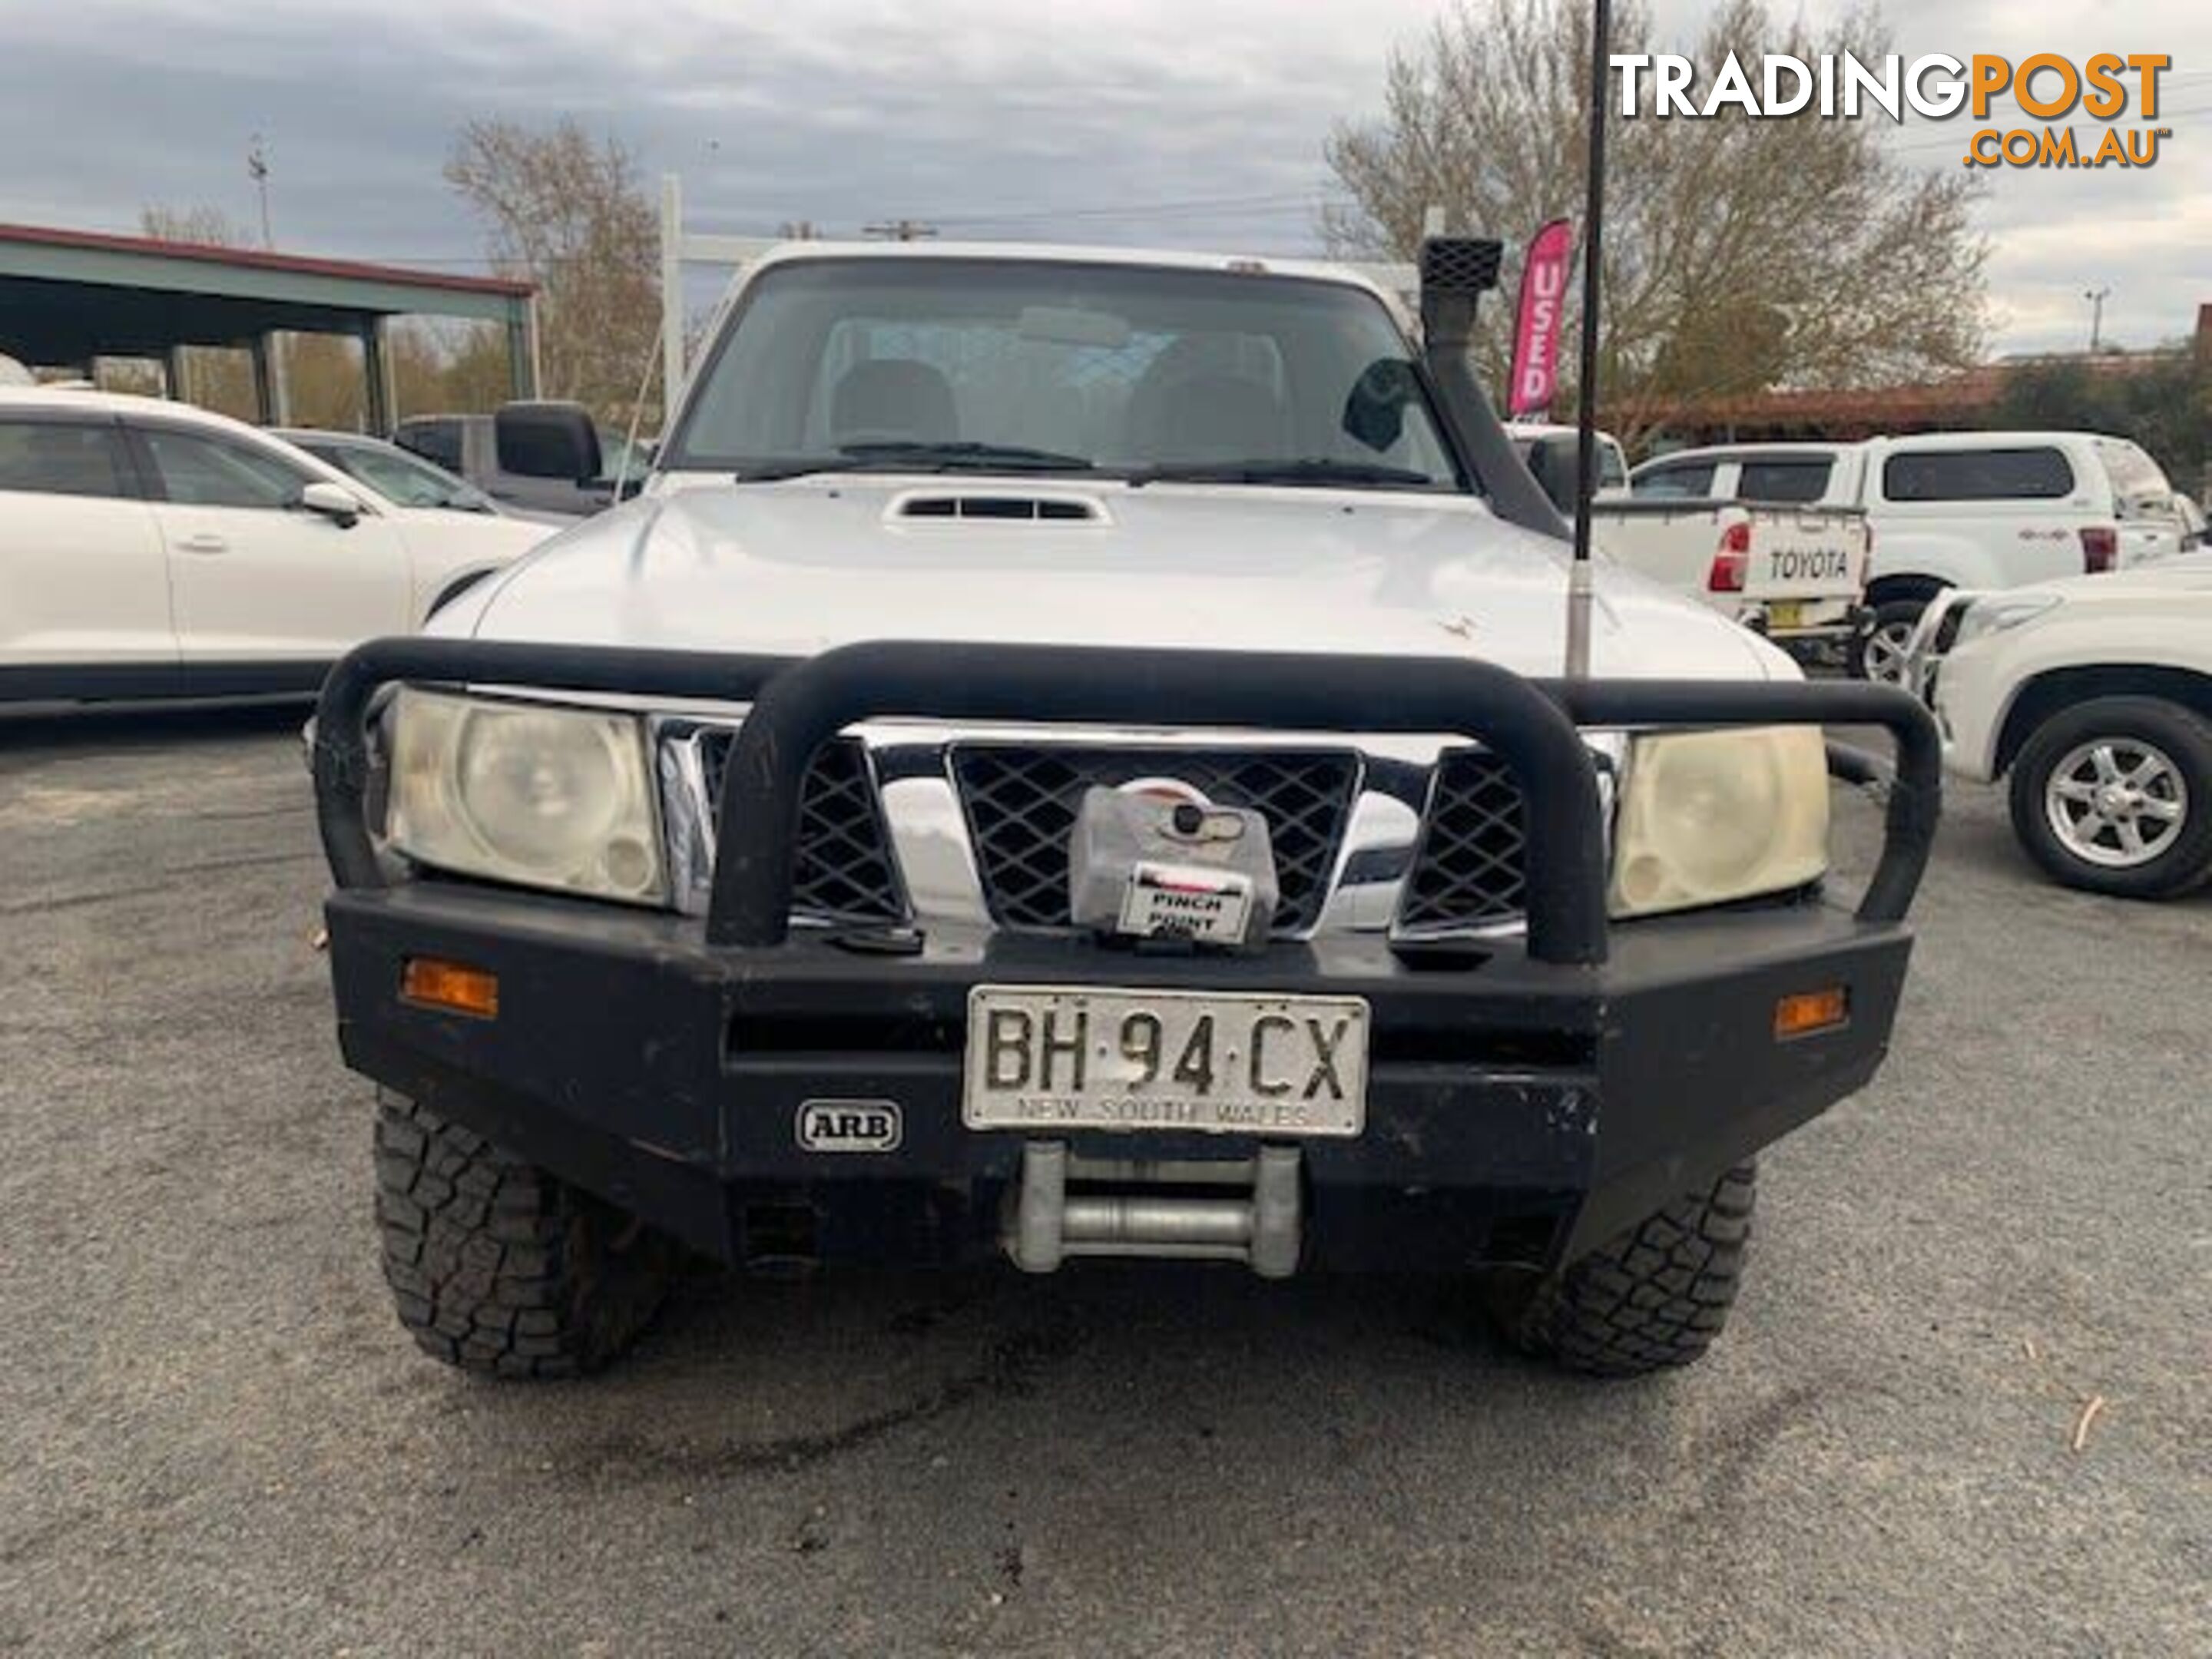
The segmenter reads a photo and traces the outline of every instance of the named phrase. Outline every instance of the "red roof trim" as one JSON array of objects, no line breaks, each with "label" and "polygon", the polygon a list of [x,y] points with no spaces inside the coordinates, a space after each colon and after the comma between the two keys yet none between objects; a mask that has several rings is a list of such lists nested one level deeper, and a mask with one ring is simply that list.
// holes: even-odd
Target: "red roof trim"
[{"label": "red roof trim", "polygon": [[532,283],[504,278],[459,276],[355,262],[50,228],[0,223],[0,244],[12,242],[150,256],[332,278],[372,281],[434,290],[495,295],[514,298],[528,298],[536,291]]}]

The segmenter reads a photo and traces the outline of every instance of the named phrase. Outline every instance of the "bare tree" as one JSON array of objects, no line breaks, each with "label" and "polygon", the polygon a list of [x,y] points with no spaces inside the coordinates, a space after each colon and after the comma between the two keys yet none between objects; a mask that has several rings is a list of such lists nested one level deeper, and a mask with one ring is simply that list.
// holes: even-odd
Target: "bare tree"
[{"label": "bare tree", "polygon": [[564,118],[549,130],[536,131],[507,120],[472,120],[458,135],[444,176],[488,224],[491,252],[499,269],[538,284],[541,362],[548,394],[580,400],[608,421],[627,420],[659,333],[658,219],[629,151],[611,137],[595,143],[573,118]]},{"label": "bare tree", "polygon": [[[1970,222],[1974,185],[1957,169],[1920,171],[1887,149],[1882,118],[1753,118],[1733,108],[1709,119],[1656,118],[1649,74],[1639,79],[1639,114],[1623,118],[1613,81],[1600,375],[1607,419],[1632,443],[1678,403],[1789,386],[1855,386],[1918,378],[1976,362],[1983,344],[1983,243]],[[1392,54],[1379,120],[1340,125],[1325,151],[1349,204],[1324,211],[1322,234],[1340,252],[1411,258],[1427,206],[1442,205],[1458,228],[1520,243],[1550,217],[1581,218],[1587,149],[1589,9],[1581,0],[1461,0],[1417,47]],[[1888,42],[1871,12],[1854,12],[1823,37],[1802,19],[1778,23],[1759,0],[1727,0],[1689,52],[1709,75],[1735,50],[1754,70],[1761,52],[1881,54]],[[1613,11],[1616,49],[1641,51],[1652,43],[1651,12],[1644,0],[1621,0]],[[1502,380],[1510,335],[1501,307],[1493,307],[1481,355],[1494,382]],[[1571,304],[1565,338],[1579,326]]]},{"label": "bare tree", "polygon": [[157,204],[145,207],[140,213],[141,234],[154,240],[221,248],[245,248],[258,246],[252,234],[220,208],[204,204],[185,208]]}]

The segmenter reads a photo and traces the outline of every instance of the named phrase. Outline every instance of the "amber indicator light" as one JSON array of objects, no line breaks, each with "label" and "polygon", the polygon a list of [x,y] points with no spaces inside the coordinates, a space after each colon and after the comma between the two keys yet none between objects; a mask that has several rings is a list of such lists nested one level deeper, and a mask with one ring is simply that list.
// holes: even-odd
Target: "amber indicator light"
[{"label": "amber indicator light", "polygon": [[1776,1003],[1773,1030],[1776,1040],[1783,1041],[1806,1036],[1844,1026],[1848,1021],[1849,999],[1846,988],[1839,986],[1783,997]]},{"label": "amber indicator light", "polygon": [[498,977],[489,972],[439,958],[413,957],[404,961],[399,994],[404,1000],[415,1005],[485,1018],[495,1018],[499,1007]]}]

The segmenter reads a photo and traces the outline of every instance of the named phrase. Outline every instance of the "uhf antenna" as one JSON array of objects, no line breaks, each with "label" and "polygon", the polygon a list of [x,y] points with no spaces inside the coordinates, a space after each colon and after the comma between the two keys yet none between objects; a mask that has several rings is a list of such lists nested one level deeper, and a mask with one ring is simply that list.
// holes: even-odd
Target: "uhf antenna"
[{"label": "uhf antenna", "polygon": [[1589,672],[1592,574],[1590,562],[1591,511],[1597,476],[1595,439],[1598,339],[1604,196],[1607,86],[1609,53],[1610,0],[1595,0],[1589,81],[1589,109],[1577,423],[1577,468],[1573,550],[1569,580],[1565,672],[1568,678],[1586,678]]}]

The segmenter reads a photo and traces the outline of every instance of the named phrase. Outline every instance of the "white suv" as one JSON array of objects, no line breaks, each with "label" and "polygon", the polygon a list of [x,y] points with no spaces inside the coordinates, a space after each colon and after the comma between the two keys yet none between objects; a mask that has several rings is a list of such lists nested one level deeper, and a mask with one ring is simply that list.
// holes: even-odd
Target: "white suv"
[{"label": "white suv", "polygon": [[166,401],[82,391],[0,388],[0,700],[222,696],[313,690],[334,659],[364,637],[415,629],[438,605],[543,539],[546,526],[479,514],[409,508],[277,439],[219,415]]},{"label": "white suv", "polygon": [[2053,878],[2072,887],[2128,897],[2165,898],[2189,892],[2212,878],[2212,555],[2197,554],[2095,581],[2080,578],[1994,594],[1946,593],[1932,605],[1913,647],[1920,689],[1939,714],[1949,769],[1979,782],[2008,780],[2012,821],[2022,845]]},{"label": "white suv", "polygon": [[1878,439],[1862,444],[1759,444],[1677,451],[1635,469],[1631,485],[1638,498],[1686,496],[1863,507],[1875,537],[1867,599],[1875,612],[1873,629],[1854,657],[1854,671],[1871,678],[1899,680],[1914,628],[1929,599],[1948,588],[1997,589],[2148,564],[2178,553],[2184,536],[2166,478],[2153,459],[2127,440],[2080,433],[1970,431]]},{"label": "white suv", "polygon": [[[649,1318],[685,1243],[737,1266],[1005,1257],[1033,1273],[1085,1256],[1237,1262],[1267,1278],[1310,1269],[1468,1270],[1516,1342],[1607,1376],[1687,1363],[1714,1338],[1739,1280],[1759,1146],[1865,1082],[1887,1048],[1910,943],[1899,924],[1935,830],[1940,746],[1926,713],[1891,687],[1812,684],[1750,630],[1604,561],[1591,573],[1590,678],[1559,685],[1571,561],[1561,524],[1494,421],[1467,350],[1498,245],[1439,239],[1424,247],[1421,348],[1379,288],[1350,270],[1232,256],[994,246],[799,243],[756,261],[727,301],[645,490],[444,610],[422,638],[368,644],[331,673],[312,754],[325,845],[342,889],[325,912],[346,1060],[380,1084],[378,1236],[399,1319],[441,1361],[507,1377],[568,1374],[606,1362]],[[1815,724],[1885,725],[1900,748],[1884,856],[1854,915],[1825,901],[1831,761]],[[499,430],[548,477],[583,477],[596,438],[544,406],[502,410]]]}]

